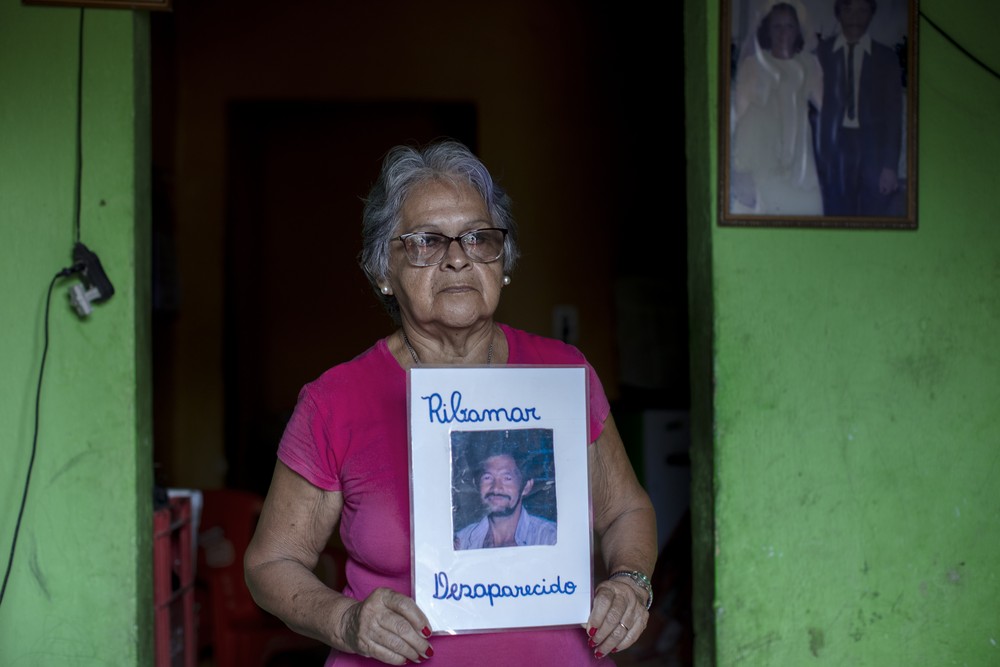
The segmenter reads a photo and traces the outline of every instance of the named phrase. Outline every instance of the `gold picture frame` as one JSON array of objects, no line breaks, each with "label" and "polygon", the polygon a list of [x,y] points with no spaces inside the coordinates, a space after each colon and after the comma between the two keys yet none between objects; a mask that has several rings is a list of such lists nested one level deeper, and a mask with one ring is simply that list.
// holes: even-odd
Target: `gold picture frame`
[{"label": "gold picture frame", "polygon": [[170,11],[172,7],[172,0],[22,0],[22,5],[61,7],[70,7],[104,9],[118,9],[160,11]]},{"label": "gold picture frame", "polygon": [[719,226],[850,228],[917,230],[917,0],[721,0],[719,151]]}]

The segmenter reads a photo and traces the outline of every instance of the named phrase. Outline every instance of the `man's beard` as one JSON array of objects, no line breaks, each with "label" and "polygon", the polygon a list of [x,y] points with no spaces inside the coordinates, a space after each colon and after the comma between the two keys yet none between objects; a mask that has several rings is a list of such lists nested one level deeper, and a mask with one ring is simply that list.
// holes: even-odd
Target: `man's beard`
[{"label": "man's beard", "polygon": [[[495,517],[499,518],[511,516],[517,509],[520,503],[514,503],[514,504],[506,506],[496,510],[491,510],[486,514],[490,517]],[[510,502],[514,501],[511,497],[503,494],[489,494],[487,498],[493,497],[496,498],[506,498]]]}]

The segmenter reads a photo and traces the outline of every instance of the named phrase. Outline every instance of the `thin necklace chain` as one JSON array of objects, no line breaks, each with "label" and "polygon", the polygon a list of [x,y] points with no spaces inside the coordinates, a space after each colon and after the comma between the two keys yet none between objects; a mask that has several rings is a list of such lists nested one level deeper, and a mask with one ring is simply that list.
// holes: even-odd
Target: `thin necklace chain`
[{"label": "thin necklace chain", "polygon": [[[421,363],[414,348],[410,342],[404,329],[401,329],[403,340],[406,347],[410,353],[415,365],[420,365]],[[488,348],[488,353],[486,365],[488,366],[492,365],[493,351],[492,338]]]}]

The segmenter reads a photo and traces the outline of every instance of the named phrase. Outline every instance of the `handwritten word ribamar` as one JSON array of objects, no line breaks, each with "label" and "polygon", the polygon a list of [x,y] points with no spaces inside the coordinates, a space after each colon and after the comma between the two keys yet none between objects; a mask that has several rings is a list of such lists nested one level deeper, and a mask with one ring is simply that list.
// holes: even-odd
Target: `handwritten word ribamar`
[{"label": "handwritten word ribamar", "polygon": [[438,572],[434,575],[435,581],[435,590],[433,598],[443,600],[451,599],[457,601],[467,598],[471,600],[487,598],[492,608],[495,599],[556,595],[573,595],[578,587],[573,581],[562,582],[561,577],[557,577],[555,582],[549,583],[543,578],[540,583],[513,585],[493,583],[450,583],[446,572]]},{"label": "handwritten word ribamar", "polygon": [[421,396],[421,400],[427,401],[429,422],[447,424],[452,422],[461,423],[496,422],[519,422],[538,421],[542,418],[536,413],[537,407],[504,407],[462,408],[462,394],[458,391],[452,391],[449,402],[446,406],[441,394],[435,392],[428,396]]}]

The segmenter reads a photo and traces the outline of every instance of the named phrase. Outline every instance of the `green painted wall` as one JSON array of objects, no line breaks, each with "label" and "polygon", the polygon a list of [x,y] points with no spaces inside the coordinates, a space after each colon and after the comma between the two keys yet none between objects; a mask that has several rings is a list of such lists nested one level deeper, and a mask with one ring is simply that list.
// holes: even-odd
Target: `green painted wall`
[{"label": "green painted wall", "polygon": [[[1000,82],[961,54],[923,19],[919,25],[919,232],[718,228],[715,223],[718,3],[688,0],[686,10],[692,281],[695,388],[694,393],[698,664],[783,666],[1000,665],[1000,488],[1000,226],[996,217],[1000,166]],[[999,10],[995,2],[923,0],[919,9],[993,69],[1000,69]]]},{"label": "green painted wall", "polygon": [[[98,254],[116,289],[115,296],[82,321],[68,305],[67,290],[76,280],[57,281],[50,309],[48,357],[42,389],[37,454],[13,568],[0,612],[0,663],[6,667],[46,665],[144,665],[152,663],[151,500],[149,277],[148,16],[121,10],[85,10],[83,91],[83,175],[81,193],[81,240]],[[76,234],[74,215],[77,61],[80,9],[24,7],[19,0],[0,0],[0,286],[0,531],[0,567],[6,567],[32,445],[36,389],[44,341],[45,303],[48,284],[59,270],[69,265]]]}]

